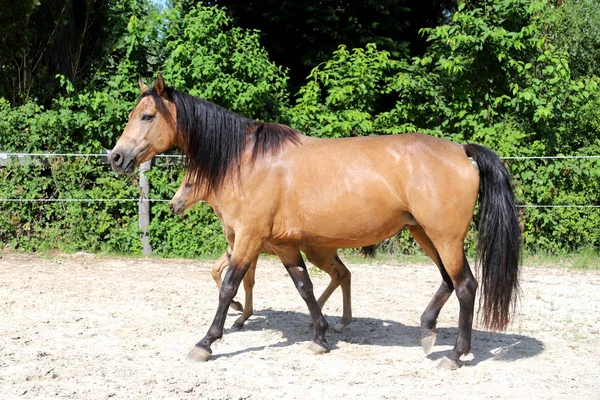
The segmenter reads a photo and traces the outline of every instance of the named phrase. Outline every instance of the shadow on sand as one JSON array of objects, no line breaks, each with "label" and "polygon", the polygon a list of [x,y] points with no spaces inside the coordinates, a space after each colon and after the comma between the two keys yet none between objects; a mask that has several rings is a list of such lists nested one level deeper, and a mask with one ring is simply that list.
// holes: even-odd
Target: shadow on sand
[{"label": "shadow on sand", "polygon": [[[363,318],[359,317],[340,332],[336,332],[331,329],[327,332],[327,339],[331,350],[337,349],[340,342],[346,343],[383,346],[420,347],[420,326],[408,326],[394,321],[371,318]],[[537,339],[522,335],[474,330],[472,336],[472,349],[473,359],[463,362],[463,365],[476,365],[480,362],[490,359],[505,361],[514,361],[532,357],[544,351],[544,344]],[[273,330],[281,332],[284,339],[271,347],[283,347],[292,345],[296,343],[312,339],[314,334],[308,314],[299,312],[264,309],[255,312],[253,316],[246,322],[242,330],[247,331]],[[440,359],[449,354],[456,340],[457,328],[438,328],[436,344],[427,358],[434,360]],[[244,353],[263,350],[266,346],[257,346],[230,353],[221,353],[217,351],[212,358],[226,357]],[[229,316],[226,326],[230,326],[233,321],[239,314],[232,312]],[[331,325],[338,320],[334,317],[326,316]],[[236,328],[229,328],[224,330],[224,335],[237,330]],[[435,350],[445,346],[445,350]]]}]

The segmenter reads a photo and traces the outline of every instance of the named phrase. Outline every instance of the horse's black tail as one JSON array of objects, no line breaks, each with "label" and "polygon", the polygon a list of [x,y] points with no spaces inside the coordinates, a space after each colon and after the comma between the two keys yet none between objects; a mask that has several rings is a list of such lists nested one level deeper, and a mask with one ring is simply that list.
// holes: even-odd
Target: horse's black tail
[{"label": "horse's black tail", "polygon": [[360,251],[361,254],[366,258],[374,258],[376,254],[377,250],[377,246],[375,245],[369,245],[371,246],[366,246],[361,248]]},{"label": "horse's black tail", "polygon": [[508,324],[515,307],[519,291],[518,276],[521,251],[521,231],[513,193],[511,176],[498,156],[491,150],[476,144],[464,145],[465,153],[475,161],[479,169],[480,180],[479,197],[480,202],[477,253],[477,257],[481,266],[481,288],[480,307],[483,311],[482,323],[486,328],[494,330],[504,330]]}]

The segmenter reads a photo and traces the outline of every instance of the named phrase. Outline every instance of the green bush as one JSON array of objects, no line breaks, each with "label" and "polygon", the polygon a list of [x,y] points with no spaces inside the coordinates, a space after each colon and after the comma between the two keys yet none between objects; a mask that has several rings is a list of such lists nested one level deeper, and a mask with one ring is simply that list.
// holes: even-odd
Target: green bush
[{"label": "green bush", "polygon": [[[100,153],[114,145],[138,96],[137,77],[150,78],[162,70],[169,85],[213,101],[250,117],[287,122],[307,134],[320,137],[341,137],[421,131],[463,143],[476,142],[488,146],[502,156],[600,155],[600,82],[593,60],[598,54],[596,32],[600,27],[597,4],[587,0],[568,0],[559,7],[550,0],[490,0],[483,2],[460,1],[447,24],[423,30],[431,46],[421,57],[399,60],[371,45],[357,49],[338,48],[329,61],[315,67],[290,106],[287,72],[272,62],[260,44],[258,32],[237,28],[222,8],[200,6],[172,7],[160,13],[142,1],[117,0],[111,9],[116,40],[110,42],[106,60],[96,66],[92,79],[79,91],[65,77],[59,77],[66,95],[57,97],[47,110],[31,100],[15,108],[0,97],[0,152]],[[600,162],[596,159],[535,159],[507,158],[506,162],[515,179],[515,189],[522,208],[525,247],[530,251],[556,253],[600,247],[600,217],[598,208],[535,208],[531,205],[600,205]],[[0,239],[4,245],[27,250],[52,249],[140,254],[137,201],[81,202],[3,202],[0,211]],[[39,164],[0,167],[0,198],[39,199],[136,199],[139,195],[137,176],[119,176],[92,157],[58,158]],[[226,247],[219,221],[207,205],[198,205],[181,217],[170,216],[167,202],[152,203],[151,244],[156,255],[190,257],[220,254]],[[182,176],[181,165],[159,160],[149,174],[152,199],[171,199]],[[417,247],[406,232],[384,243],[382,252],[412,252]],[[476,233],[473,229],[466,240],[471,253]]]}]

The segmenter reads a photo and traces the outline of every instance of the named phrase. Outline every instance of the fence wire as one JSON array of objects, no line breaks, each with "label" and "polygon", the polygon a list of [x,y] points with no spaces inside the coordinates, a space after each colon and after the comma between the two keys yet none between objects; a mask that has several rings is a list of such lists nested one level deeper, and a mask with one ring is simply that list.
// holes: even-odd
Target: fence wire
[{"label": "fence wire", "polygon": [[[110,199],[106,198],[90,199],[31,199],[9,198],[0,198],[0,203],[5,202],[47,203],[58,202],[62,202],[66,203],[71,202],[75,203],[96,202],[139,202],[143,200],[148,202],[159,203],[170,202],[170,199],[143,199],[139,198],[131,199]],[[94,157],[107,159],[110,154],[110,150],[103,153],[7,153],[0,153],[0,160],[6,160],[10,158],[16,158],[20,159],[27,158],[78,157]],[[513,156],[499,157],[504,160],[533,160],[537,159],[542,160],[573,159],[600,159],[598,155],[574,155],[569,156],[563,155],[555,156]],[[600,205],[569,205],[571,204],[555,205],[522,204],[515,207],[522,208],[557,209],[561,208],[570,209],[599,209]],[[183,155],[173,154],[163,154],[154,156],[155,158],[176,159],[183,159]]]}]

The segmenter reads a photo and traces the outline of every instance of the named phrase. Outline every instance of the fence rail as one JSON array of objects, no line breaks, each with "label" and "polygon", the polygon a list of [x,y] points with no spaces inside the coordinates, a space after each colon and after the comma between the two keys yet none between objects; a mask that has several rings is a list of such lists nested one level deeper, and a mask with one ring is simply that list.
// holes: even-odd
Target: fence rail
[{"label": "fence rail", "polygon": [[[140,166],[140,197],[124,199],[104,198],[79,199],[65,198],[43,199],[0,198],[0,203],[12,202],[27,203],[78,202],[82,203],[101,202],[139,202],[139,221],[144,255],[153,253],[149,242],[150,207],[151,203],[159,203],[170,202],[170,199],[148,199],[149,183],[144,173],[150,170],[152,161],[147,161]],[[101,164],[109,164],[108,158],[111,152],[107,151],[103,153],[0,153],[0,167],[5,167],[16,163],[23,166],[32,165],[47,167],[51,166],[49,159],[57,157],[92,157],[97,158]],[[516,156],[500,157],[505,160],[552,160],[575,159],[600,159],[599,155],[582,155],[566,156],[561,155],[557,156]],[[555,205],[533,204],[523,204],[516,207],[524,209],[600,209],[600,205],[589,204],[585,205],[565,204]],[[155,159],[171,159],[178,163],[184,158],[180,155],[156,155]]]},{"label": "fence rail", "polygon": [[[99,159],[102,164],[109,164],[108,157],[111,153],[107,151],[104,153],[0,153],[0,167],[8,166],[16,159],[20,165],[30,165],[51,166],[47,159],[55,157],[94,157]],[[10,198],[0,198],[0,202],[137,202],[141,199],[112,199],[108,198],[88,199],[32,199]],[[504,160],[532,160],[536,159],[543,160],[582,159],[600,159],[600,155],[559,155],[555,156],[512,156],[500,157]],[[600,208],[600,205],[574,205],[570,204],[554,205],[524,204],[516,206],[520,208]],[[168,155],[163,154],[155,156],[155,159],[172,159],[178,161],[182,160],[184,156],[178,155]],[[146,198],[145,200],[152,203],[170,202],[170,199],[150,199]],[[44,161],[35,159],[45,159]]]}]

